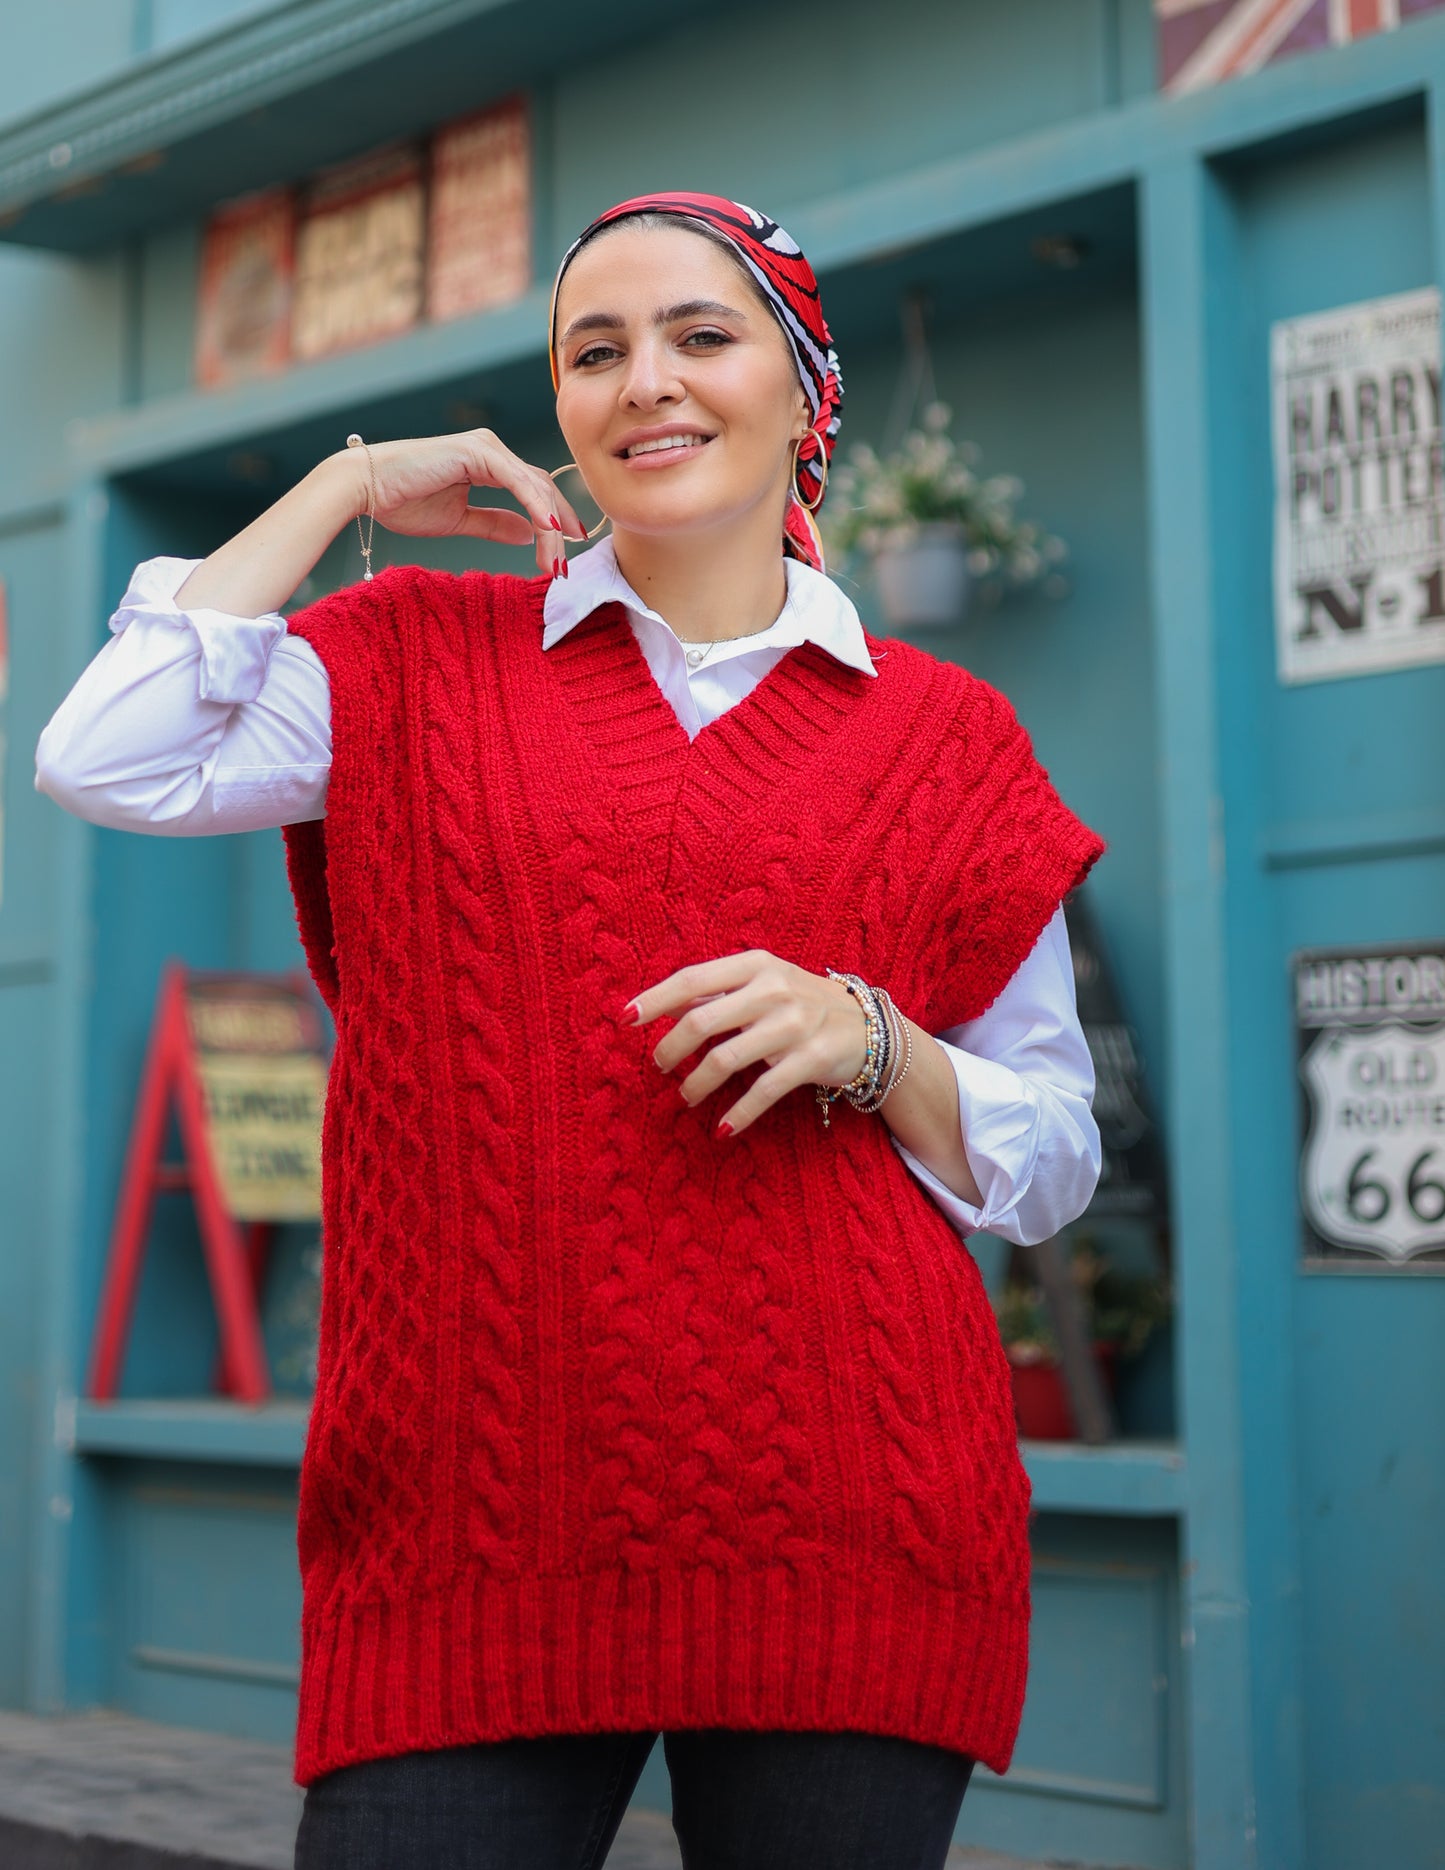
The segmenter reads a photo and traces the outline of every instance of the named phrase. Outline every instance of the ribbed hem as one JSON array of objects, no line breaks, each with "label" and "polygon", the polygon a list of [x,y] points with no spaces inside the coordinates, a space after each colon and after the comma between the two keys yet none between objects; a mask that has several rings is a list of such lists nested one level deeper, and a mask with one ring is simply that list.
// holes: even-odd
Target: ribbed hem
[{"label": "ribbed hem", "polygon": [[754,1572],[619,1572],[581,1578],[470,1578],[446,1593],[361,1607],[330,1619],[304,1618],[294,1780],[303,1786],[336,1767],[397,1753],[526,1736],[711,1727],[757,1730],[858,1731],[905,1738],[970,1754],[1000,1774],[1007,1770],[1022,1713],[1027,1669],[1028,1608],[935,1587],[911,1574],[883,1573],[866,1580],[824,1571],[778,1568]]}]

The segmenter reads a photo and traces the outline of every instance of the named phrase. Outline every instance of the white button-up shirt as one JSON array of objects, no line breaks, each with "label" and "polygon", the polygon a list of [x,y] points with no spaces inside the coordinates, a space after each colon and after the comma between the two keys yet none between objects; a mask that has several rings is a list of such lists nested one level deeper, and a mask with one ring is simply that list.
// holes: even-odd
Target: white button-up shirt
[{"label": "white button-up shirt", "polygon": [[[37,746],[35,786],[71,812],[99,825],[159,835],[197,835],[255,830],[324,817],[331,756],[329,680],[319,655],[275,612],[256,618],[176,605],[175,594],[201,560],[159,556],[140,563],[109,625],[111,635],[45,726]],[[978,1019],[936,1034],[956,1072],[964,1150],[983,1198],[981,1207],[966,1202],[893,1137],[901,1157],[963,1237],[981,1229],[1022,1244],[1045,1239],[1083,1212],[1100,1176],[1100,1138],[1092,1113],[1093,1067],[1077,1016],[1069,942],[1061,908],[992,1006]],[[797,643],[812,641],[849,666],[877,676],[855,608],[836,583],[792,558],[786,559],[787,597],[779,617],[765,631],[715,644],[702,659],[631,589],[620,572],[609,537],[572,559],[567,579],[553,581],[545,600],[543,647],[548,649],[605,601],[621,602],[657,684],[691,738],[740,699]]]}]

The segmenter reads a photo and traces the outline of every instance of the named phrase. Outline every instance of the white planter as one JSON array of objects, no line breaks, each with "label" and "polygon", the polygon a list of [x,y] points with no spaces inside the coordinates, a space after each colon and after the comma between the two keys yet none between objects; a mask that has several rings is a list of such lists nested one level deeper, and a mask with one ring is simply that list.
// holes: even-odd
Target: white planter
[{"label": "white planter", "polygon": [[924,522],[916,542],[906,546],[882,549],[872,560],[876,586],[884,615],[891,628],[942,627],[962,622],[967,611],[971,580],[967,563],[967,549],[963,528],[954,521]]}]

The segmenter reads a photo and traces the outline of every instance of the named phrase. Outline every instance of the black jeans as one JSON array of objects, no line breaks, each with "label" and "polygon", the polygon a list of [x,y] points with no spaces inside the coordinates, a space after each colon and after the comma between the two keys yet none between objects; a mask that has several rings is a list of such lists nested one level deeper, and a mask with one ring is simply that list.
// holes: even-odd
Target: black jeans
[{"label": "black jeans", "polygon": [[[650,1732],[517,1739],[408,1753],[346,1766],[318,1778],[307,1790],[296,1841],[295,1870],[600,1870],[657,1736]],[[964,1754],[911,1741],[850,1732],[762,1732],[706,1729],[665,1732],[662,1737],[684,1870],[942,1870],[974,1762]]]}]

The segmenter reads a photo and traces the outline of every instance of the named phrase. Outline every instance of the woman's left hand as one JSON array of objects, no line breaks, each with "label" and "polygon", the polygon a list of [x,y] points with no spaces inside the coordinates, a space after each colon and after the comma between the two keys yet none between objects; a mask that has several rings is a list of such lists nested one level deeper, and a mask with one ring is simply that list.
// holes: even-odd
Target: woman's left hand
[{"label": "woman's left hand", "polygon": [[842,983],[792,964],[763,949],[752,949],[680,969],[639,994],[628,1005],[638,1010],[638,1025],[675,1012],[681,1016],[654,1049],[653,1058],[660,1070],[671,1071],[718,1034],[731,1035],[713,1046],[678,1087],[685,1102],[693,1106],[721,1086],[740,1068],[763,1060],[769,1065],[735,1104],[721,1112],[717,1134],[739,1133],[792,1089],[805,1085],[847,1085],[861,1072],[866,1058],[866,1020],[861,1006]]}]

